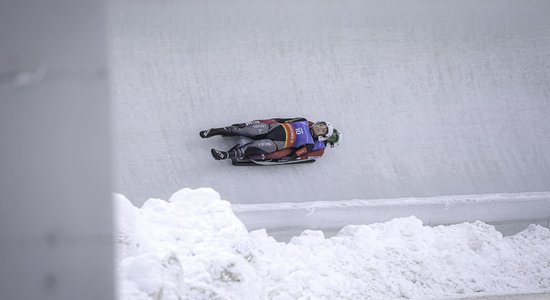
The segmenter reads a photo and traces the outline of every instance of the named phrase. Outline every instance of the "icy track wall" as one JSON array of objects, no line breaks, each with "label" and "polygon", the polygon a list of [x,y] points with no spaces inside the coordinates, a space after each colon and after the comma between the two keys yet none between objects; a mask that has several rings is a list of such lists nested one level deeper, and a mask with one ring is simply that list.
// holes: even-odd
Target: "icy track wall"
[{"label": "icy track wall", "polygon": [[[376,1],[237,1],[227,5],[220,1],[110,1],[111,33],[111,60],[114,95],[116,190],[139,205],[149,197],[168,198],[172,192],[184,187],[213,187],[226,199],[237,204],[398,198],[474,194],[550,191],[550,18],[550,1],[458,1],[452,7],[446,0],[430,4],[430,9],[421,1],[384,2]],[[313,120],[329,120],[345,134],[340,147],[328,150],[321,161],[308,165],[263,168],[233,167],[227,162],[214,161],[209,154],[210,147],[231,148],[233,142],[219,137],[201,141],[198,130],[259,118],[304,116]]]},{"label": "icy track wall", "polygon": [[211,189],[183,189],[171,196],[169,200],[151,199],[138,208],[122,195],[115,196],[115,208],[118,213],[116,238],[117,250],[117,272],[119,299],[354,299],[453,299],[471,296],[550,292],[550,231],[546,228],[533,224],[516,235],[504,237],[491,226],[479,221],[449,226],[428,227],[415,217],[397,219],[384,223],[346,226],[335,237],[325,238],[323,232],[307,230],[287,243],[278,243],[263,230],[249,232],[232,211],[230,202],[220,200],[220,195]]}]

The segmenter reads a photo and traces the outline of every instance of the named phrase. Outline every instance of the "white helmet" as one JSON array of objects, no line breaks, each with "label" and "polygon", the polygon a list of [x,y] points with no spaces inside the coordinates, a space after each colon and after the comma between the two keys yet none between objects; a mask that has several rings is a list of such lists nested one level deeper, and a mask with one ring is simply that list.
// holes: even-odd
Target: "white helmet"
[{"label": "white helmet", "polygon": [[315,123],[316,124],[325,124],[327,127],[327,133],[323,136],[319,136],[318,139],[320,141],[324,141],[331,137],[334,132],[334,128],[332,124],[328,122],[323,121],[320,121]]}]

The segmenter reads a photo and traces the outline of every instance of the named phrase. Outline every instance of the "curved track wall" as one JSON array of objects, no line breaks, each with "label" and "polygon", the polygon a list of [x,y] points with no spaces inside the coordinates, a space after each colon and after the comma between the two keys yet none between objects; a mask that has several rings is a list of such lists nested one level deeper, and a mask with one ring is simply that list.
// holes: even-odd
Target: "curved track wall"
[{"label": "curved track wall", "polygon": [[[389,198],[505,192],[550,191],[550,40],[549,1],[506,2],[468,1],[452,6],[414,1],[407,4],[372,1],[344,1],[334,5],[327,1],[250,1],[232,2],[232,6],[220,1],[118,1],[111,4],[111,53],[115,123],[115,165],[118,171],[116,189],[138,204],[150,197],[166,198],[181,187],[213,187],[232,203],[259,203]],[[210,147],[229,148],[233,142],[217,137],[201,141],[198,130],[259,118],[304,116],[313,120],[328,119],[345,134],[340,148],[329,149],[322,160],[310,165],[275,167],[233,167],[227,162],[214,161],[209,154]]]}]

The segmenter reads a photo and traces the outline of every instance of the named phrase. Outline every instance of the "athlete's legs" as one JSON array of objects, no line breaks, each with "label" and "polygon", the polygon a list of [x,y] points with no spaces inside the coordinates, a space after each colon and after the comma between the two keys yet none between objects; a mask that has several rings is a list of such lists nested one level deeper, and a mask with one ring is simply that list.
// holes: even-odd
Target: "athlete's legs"
[{"label": "athlete's legs", "polygon": [[265,154],[275,152],[277,149],[277,145],[272,140],[266,139],[260,140],[255,140],[249,143],[239,147],[230,150],[228,154],[229,158],[240,158],[246,156],[257,154]]},{"label": "athlete's legs", "polygon": [[277,146],[275,142],[266,138],[261,140],[255,140],[242,146],[235,147],[228,151],[224,151],[213,149],[210,150],[214,158],[218,160],[222,159],[233,158],[240,158],[251,155],[255,155],[268,154],[277,151]]},{"label": "athlete's legs", "polygon": [[230,132],[226,135],[237,136],[242,136],[254,138],[254,137],[258,137],[264,135],[268,133],[270,129],[270,125],[265,123],[253,123],[255,124],[250,124],[243,127],[235,126],[235,125],[227,127],[226,127],[228,132]]},{"label": "athlete's legs", "polygon": [[215,159],[219,160],[222,159],[232,158],[255,157],[254,159],[260,159],[256,157],[264,157],[264,155],[270,154],[280,150],[284,150],[284,142],[280,141],[274,141],[267,139],[262,139],[260,140],[253,140],[246,144],[241,146],[237,146],[227,151],[212,149],[211,148],[211,152]]},{"label": "athlete's legs", "polygon": [[218,135],[231,136],[242,136],[254,138],[261,138],[270,131],[270,124],[262,123],[258,121],[251,121],[253,122],[242,123],[220,128],[214,128],[207,130],[201,131],[199,135],[203,138],[206,138]]}]

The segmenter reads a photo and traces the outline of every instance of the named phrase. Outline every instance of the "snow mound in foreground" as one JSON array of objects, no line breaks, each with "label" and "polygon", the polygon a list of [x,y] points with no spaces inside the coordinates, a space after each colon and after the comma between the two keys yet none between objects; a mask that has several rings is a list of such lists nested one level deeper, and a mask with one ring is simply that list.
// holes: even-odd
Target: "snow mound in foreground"
[{"label": "snow mound in foreground", "polygon": [[140,208],[133,206],[124,195],[117,194],[114,199],[117,210],[117,274],[120,299],[382,299],[405,298],[420,299],[461,297],[475,295],[544,292],[550,291],[550,231],[544,227],[533,225],[513,236],[504,237],[490,225],[480,222],[434,227],[425,226],[415,217],[395,219],[385,223],[366,225],[348,225],[336,236],[326,239],[322,232],[307,230],[287,243],[278,243],[263,230],[249,232],[232,212],[230,203],[221,199],[219,194],[209,187],[194,190],[184,189],[177,192],[168,200],[150,199]]}]

